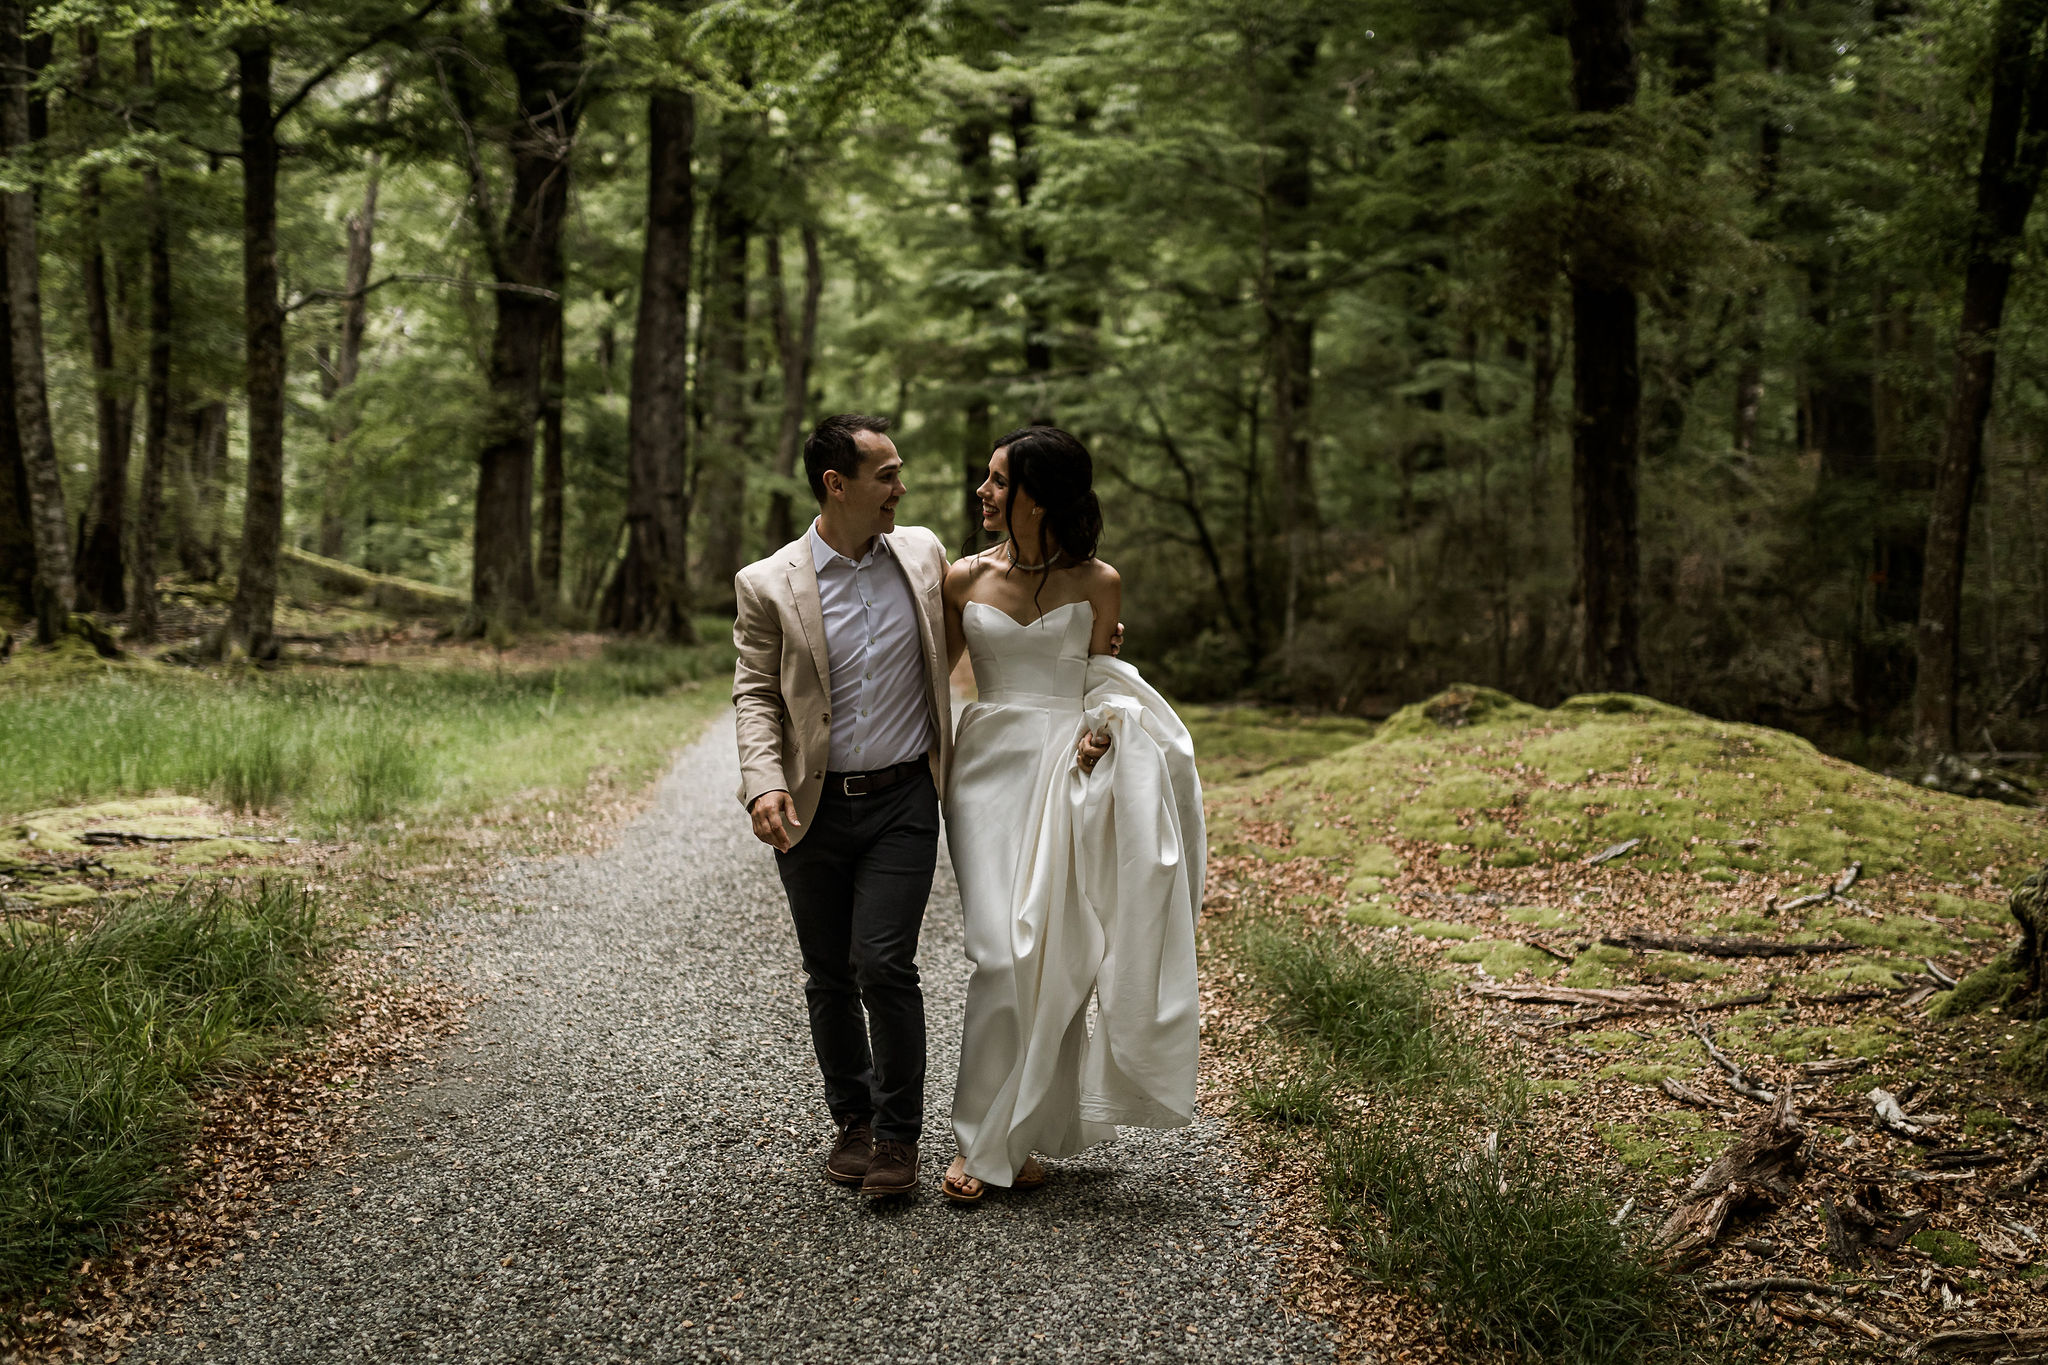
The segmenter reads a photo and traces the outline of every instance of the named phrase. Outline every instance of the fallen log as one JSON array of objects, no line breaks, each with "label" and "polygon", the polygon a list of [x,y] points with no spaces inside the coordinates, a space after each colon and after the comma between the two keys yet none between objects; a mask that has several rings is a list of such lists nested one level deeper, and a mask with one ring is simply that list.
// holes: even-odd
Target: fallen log
[{"label": "fallen log", "polygon": [[1722,1103],[1711,1096],[1671,1077],[1665,1077],[1659,1083],[1660,1089],[1673,1098],[1685,1103],[1725,1113],[1727,1109]]},{"label": "fallen log", "polygon": [[1616,1018],[1640,1014],[1701,1013],[1743,1008],[1768,1002],[1773,996],[1769,988],[1762,991],[1704,1004],[1650,1005],[1624,1006],[1601,1011],[1592,1015],[1571,1016],[1564,1019],[1549,1021],[1541,1026],[1546,1029],[1579,1028]]},{"label": "fallen log", "polygon": [[1928,1355],[1985,1359],[2048,1349],[2048,1328],[2020,1328],[2016,1329],[1964,1329],[1938,1333],[1914,1344],[1905,1354],[1909,1360]]},{"label": "fallen log", "polygon": [[1790,1276],[1765,1276],[1760,1278],[1709,1282],[1699,1286],[1700,1292],[1714,1294],[1788,1293],[1792,1292],[1826,1294],[1839,1297],[1847,1292],[1841,1287],[1805,1278]]},{"label": "fallen log", "polygon": [[1603,944],[1637,952],[1669,951],[1716,957],[1797,957],[1856,951],[1863,946],[1845,941],[1825,943],[1793,944],[1761,939],[1712,936],[1671,935],[1636,932],[1602,937]]},{"label": "fallen log", "polygon": [[1680,1002],[1670,995],[1631,989],[1551,987],[1538,985],[1520,986],[1478,985],[1471,987],[1474,993],[1485,997],[1521,1003],[1625,1005],[1677,1007]]},{"label": "fallen log", "polygon": [[1895,1135],[1917,1143],[1930,1144],[1935,1140],[1928,1135],[1927,1128],[1916,1122],[1906,1114],[1898,1098],[1879,1086],[1868,1092],[1867,1097],[1871,1102],[1876,1119],[1880,1126]]},{"label": "fallen log", "polygon": [[2048,1153],[2035,1158],[2016,1176],[1999,1190],[1996,1197],[2003,1198],[2025,1193],[2048,1176]]},{"label": "fallen log", "polygon": [[1733,1216],[1760,1207],[1770,1207],[1789,1199],[1804,1169],[1800,1156],[1807,1134],[1799,1120],[1791,1090],[1783,1087],[1769,1116],[1697,1174],[1652,1242],[1674,1261],[1684,1261],[1708,1251]]}]

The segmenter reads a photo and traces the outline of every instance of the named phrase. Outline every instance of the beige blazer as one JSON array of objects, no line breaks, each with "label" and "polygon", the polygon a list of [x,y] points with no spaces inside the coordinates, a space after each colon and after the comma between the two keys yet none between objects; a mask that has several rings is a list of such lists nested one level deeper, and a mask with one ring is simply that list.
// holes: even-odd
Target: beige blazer
[{"label": "beige blazer", "polygon": [[[808,830],[821,798],[830,740],[830,677],[820,595],[807,534],[740,571],[735,580],[737,609],[733,638],[738,652],[733,692],[742,780],[738,798],[746,806],[765,793],[779,789],[792,792],[801,824],[792,832],[792,846]],[[902,527],[886,539],[908,578],[917,614],[938,743],[929,756],[935,783],[943,794],[952,751],[950,682],[944,658],[943,580],[950,561],[937,535],[922,527]]]}]

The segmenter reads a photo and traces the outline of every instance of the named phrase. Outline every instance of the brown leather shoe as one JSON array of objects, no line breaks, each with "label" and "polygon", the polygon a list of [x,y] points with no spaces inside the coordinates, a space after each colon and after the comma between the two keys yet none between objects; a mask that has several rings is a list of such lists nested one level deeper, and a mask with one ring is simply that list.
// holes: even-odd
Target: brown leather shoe
[{"label": "brown leather shoe", "polygon": [[841,1184],[859,1186],[867,1175],[874,1153],[871,1129],[867,1123],[856,1123],[841,1128],[825,1164],[825,1173],[828,1180]]},{"label": "brown leather shoe", "polygon": [[866,1197],[875,1198],[909,1194],[918,1187],[918,1166],[916,1143],[882,1139],[876,1145],[861,1186],[861,1194]]}]

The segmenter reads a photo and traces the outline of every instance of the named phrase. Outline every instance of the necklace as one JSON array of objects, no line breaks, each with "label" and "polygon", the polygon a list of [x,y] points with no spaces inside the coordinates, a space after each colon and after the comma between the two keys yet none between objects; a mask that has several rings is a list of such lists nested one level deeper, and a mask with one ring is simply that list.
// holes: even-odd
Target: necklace
[{"label": "necklace", "polygon": [[1057,549],[1044,561],[1036,563],[1029,563],[1021,560],[1016,554],[1014,542],[1009,542],[1009,556],[1013,567],[1029,572],[1037,572],[1046,570],[1059,561],[1061,554]]}]

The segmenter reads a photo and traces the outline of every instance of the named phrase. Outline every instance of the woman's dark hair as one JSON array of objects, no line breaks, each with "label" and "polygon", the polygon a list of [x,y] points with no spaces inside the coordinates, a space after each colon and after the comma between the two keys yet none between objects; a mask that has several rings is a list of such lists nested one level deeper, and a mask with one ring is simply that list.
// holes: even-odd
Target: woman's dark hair
[{"label": "woman's dark hair", "polygon": [[1049,561],[1054,551],[1070,566],[1094,558],[1103,527],[1099,502],[1092,488],[1092,458],[1083,443],[1070,433],[1052,426],[1031,426],[1008,433],[995,442],[995,448],[1008,450],[1008,487],[1005,494],[1004,516],[1013,544],[1022,545],[1010,517],[1017,490],[1022,489],[1043,509],[1035,557],[1040,564]]}]

